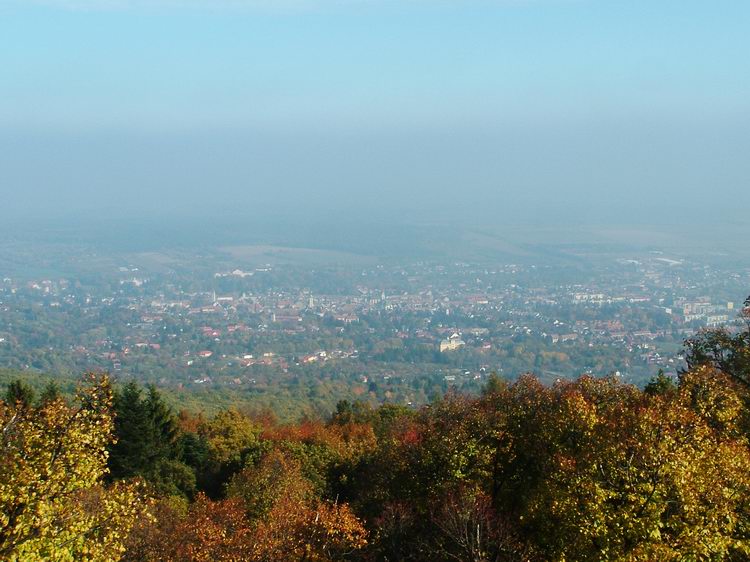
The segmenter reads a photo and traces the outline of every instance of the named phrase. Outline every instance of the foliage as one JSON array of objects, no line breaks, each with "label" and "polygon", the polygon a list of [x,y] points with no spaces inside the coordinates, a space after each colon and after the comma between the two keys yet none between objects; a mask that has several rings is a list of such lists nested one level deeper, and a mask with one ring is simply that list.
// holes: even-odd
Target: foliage
[{"label": "foliage", "polygon": [[685,341],[685,357],[687,364],[687,371],[702,365],[710,365],[722,371],[740,383],[750,388],[750,296],[744,303],[741,315],[745,322],[745,328],[734,334],[724,328],[702,331]]},{"label": "foliage", "polygon": [[31,406],[34,400],[35,393],[32,387],[31,387],[21,379],[17,379],[9,383],[4,399],[7,404],[25,408],[27,408]]},{"label": "foliage", "polygon": [[280,498],[294,502],[303,503],[314,498],[311,482],[303,476],[301,466],[298,460],[280,450],[273,450],[264,456],[257,467],[247,467],[232,478],[227,490],[227,496],[241,498],[244,503],[246,513],[253,519],[259,519],[266,518]]},{"label": "foliage", "polygon": [[[199,479],[204,490],[211,496],[215,498],[220,496],[223,492],[223,488],[233,475],[237,472],[250,460],[257,457],[258,453],[260,428],[251,420],[233,408],[219,412],[212,418],[201,423],[198,428],[197,437],[205,443],[205,457],[202,474]],[[197,447],[193,452],[198,452]]]},{"label": "foliage", "polygon": [[138,483],[120,482],[109,488],[102,487],[102,479],[106,472],[107,446],[112,436],[111,389],[107,378],[91,375],[89,386],[79,389],[76,407],[69,407],[60,399],[51,400],[39,408],[19,407],[13,404],[0,404],[0,558],[11,560],[117,560],[124,549],[123,541],[134,522],[145,510]]},{"label": "foliage", "polygon": [[367,543],[367,533],[362,524],[347,505],[328,502],[320,502],[311,506],[282,496],[256,530],[253,560],[284,562],[291,560],[318,561],[340,560],[346,555],[363,548]]},{"label": "foliage", "polygon": [[[252,417],[232,408],[207,418],[183,412],[175,417],[155,390],[126,384],[116,396],[113,416],[111,391],[105,378],[81,392],[74,408],[52,393],[35,408],[31,401],[17,400],[0,408],[3,452],[0,477],[0,557],[13,559],[112,559],[156,561],[288,561],[374,560],[503,562],[562,561],[741,560],[750,558],[750,389],[741,376],[747,342],[729,333],[710,360],[697,360],[675,380],[660,371],[643,390],[614,378],[582,377],[546,385],[528,374],[511,383],[492,377],[479,397],[450,392],[418,410],[390,404],[375,408],[365,401],[340,401],[328,420],[309,417],[296,424],[279,424],[270,416]],[[148,506],[151,517],[139,517],[146,507],[133,476],[145,478],[158,498]],[[113,486],[102,486],[110,448]]]},{"label": "foliage", "polygon": [[61,392],[59,387],[55,381],[49,381],[44,387],[40,396],[39,401],[40,405],[44,405],[54,401],[61,397]]},{"label": "foliage", "polygon": [[372,527],[372,551],[382,558],[412,560],[502,560],[614,560],[705,559],[747,551],[747,501],[750,495],[750,454],[741,429],[745,415],[743,387],[710,367],[683,374],[679,386],[667,392],[647,393],[613,379],[583,378],[546,387],[527,376],[511,385],[498,385],[477,400],[451,394],[413,418],[405,418],[355,469],[347,496]]},{"label": "foliage", "polygon": [[114,426],[116,441],[110,445],[109,464],[112,478],[120,478],[141,477],[148,481],[161,493],[193,495],[196,485],[194,472],[178,459],[179,451],[177,447],[178,430],[175,418],[154,386],[148,386],[145,398],[141,390],[134,382],[126,384],[115,396],[114,403],[115,420]]},{"label": "foliage", "polygon": [[674,380],[665,374],[663,370],[660,369],[656,376],[651,379],[644,389],[644,393],[651,395],[661,395],[670,394],[676,391],[677,387]]},{"label": "foliage", "polygon": [[[744,501],[750,491],[750,455],[744,442],[735,439],[733,433],[714,430],[706,412],[695,408],[692,395],[698,386],[701,393],[713,393],[716,374],[705,370],[691,374],[691,384],[684,384],[674,400],[624,392],[607,384],[585,380],[562,385],[555,390],[558,407],[549,418],[549,435],[558,436],[547,445],[552,453],[546,460],[546,474],[532,498],[527,512],[528,524],[538,537],[545,537],[542,546],[552,559],[601,560],[705,559],[719,555],[725,557],[734,550],[747,548],[744,541],[738,538]],[[738,410],[732,407],[722,418],[728,425],[736,422]],[[611,397],[618,394],[620,399],[612,401]]]},{"label": "foliage", "polygon": [[459,488],[436,500],[430,520],[434,528],[434,539],[427,546],[434,558],[460,561],[475,562],[526,560],[533,556],[533,550],[519,538],[517,526],[501,518],[492,506],[491,498],[479,490]]},{"label": "foliage", "polygon": [[130,560],[263,561],[312,560],[338,560],[342,555],[360,549],[366,544],[364,527],[348,506],[317,499],[312,492],[312,487],[302,474],[298,461],[279,451],[270,451],[256,467],[248,467],[234,476],[228,488],[228,498],[215,501],[201,493],[183,516],[179,507],[162,502],[158,507],[159,521],[141,526],[137,531],[137,538],[132,541],[126,559]]}]

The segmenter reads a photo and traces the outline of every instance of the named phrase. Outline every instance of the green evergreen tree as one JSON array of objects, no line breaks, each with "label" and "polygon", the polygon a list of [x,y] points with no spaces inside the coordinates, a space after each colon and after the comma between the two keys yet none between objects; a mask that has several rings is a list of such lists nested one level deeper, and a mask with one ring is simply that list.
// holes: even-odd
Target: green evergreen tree
[{"label": "green evergreen tree", "polygon": [[54,381],[50,381],[44,388],[40,396],[39,400],[39,404],[43,406],[59,398],[60,398],[61,394],[58,385]]},{"label": "green evergreen tree", "polygon": [[485,396],[491,395],[500,391],[507,386],[507,383],[500,378],[495,372],[492,372],[489,377],[486,384],[481,392]]},{"label": "green evergreen tree", "polygon": [[677,386],[673,380],[673,379],[667,376],[662,369],[659,369],[657,376],[652,378],[649,383],[645,386],[644,391],[645,393],[653,396],[669,394],[677,391]]},{"label": "green evergreen tree", "polygon": [[5,402],[10,405],[17,405],[24,408],[27,408],[31,406],[34,400],[34,390],[27,383],[20,379],[17,379],[9,383],[5,396]]},{"label": "green evergreen tree", "polygon": [[154,385],[149,385],[144,403],[145,408],[149,422],[149,431],[153,453],[157,459],[166,458],[173,458],[176,453],[176,446],[178,435],[178,430],[175,418],[171,410],[166,404],[157,390]]},{"label": "green evergreen tree", "polygon": [[109,465],[111,478],[126,478],[136,476],[146,476],[153,464],[153,453],[149,415],[139,387],[136,383],[130,382],[115,394],[114,404],[115,416],[115,433],[117,441],[110,449]]},{"label": "green evergreen tree", "polygon": [[196,485],[195,471],[180,460],[179,433],[175,418],[158,391],[153,385],[149,386],[144,397],[141,390],[136,383],[130,382],[115,396],[115,433],[118,441],[110,448],[110,460],[111,478],[125,478],[138,476],[147,480],[160,492],[167,495],[184,495],[191,496],[195,493]]}]

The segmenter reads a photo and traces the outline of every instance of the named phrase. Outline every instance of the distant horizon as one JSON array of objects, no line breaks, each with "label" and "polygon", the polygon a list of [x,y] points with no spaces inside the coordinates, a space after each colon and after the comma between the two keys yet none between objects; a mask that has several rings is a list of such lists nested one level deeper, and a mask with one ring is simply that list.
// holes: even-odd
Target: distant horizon
[{"label": "distant horizon", "polygon": [[[465,224],[453,221],[378,220],[374,218],[337,220],[333,217],[224,216],[220,217],[116,218],[101,216],[85,219],[30,219],[26,217],[0,223],[0,265],[22,272],[26,259],[47,254],[57,248],[65,252],[87,248],[113,256],[151,252],[180,255],[222,254],[232,247],[257,247],[320,250],[401,263],[426,259],[435,262],[558,264],[612,263],[619,258],[638,258],[659,250],[669,257],[739,269],[750,269],[750,249],[745,242],[750,234],[750,224],[724,222],[697,228],[690,224],[560,223],[519,223]],[[12,258],[19,250],[28,257],[20,262]]]}]

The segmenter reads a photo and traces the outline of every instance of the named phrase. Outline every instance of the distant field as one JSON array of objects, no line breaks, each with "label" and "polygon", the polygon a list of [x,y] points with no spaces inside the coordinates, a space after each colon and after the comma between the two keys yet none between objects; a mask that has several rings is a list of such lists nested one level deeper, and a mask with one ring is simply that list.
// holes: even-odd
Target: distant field
[{"label": "distant field", "polygon": [[326,264],[371,264],[375,262],[374,258],[353,253],[340,251],[268,245],[241,245],[239,246],[223,246],[218,249],[228,254],[235,259],[254,264],[288,264],[303,265]]},{"label": "distant field", "polygon": [[662,225],[622,225],[614,224],[575,226],[523,226],[499,225],[476,230],[472,236],[464,237],[468,243],[488,247],[495,246],[500,252],[524,258],[524,252],[533,255],[556,253],[561,257],[565,255],[596,256],[634,255],[654,251],[663,251],[667,258],[689,257],[706,259],[713,261],[750,262],[750,247],[746,242],[750,236],[750,224],[726,224],[708,221],[688,226]]},{"label": "distant field", "polygon": [[610,260],[623,257],[636,259],[660,251],[665,259],[679,260],[693,258],[712,264],[745,267],[750,263],[750,224],[712,222],[707,215],[688,225],[658,224],[516,225],[500,222],[493,224],[425,223],[420,225],[333,223],[326,225],[312,223],[261,225],[218,224],[212,229],[203,224],[159,228],[153,224],[113,225],[111,229],[72,225],[65,229],[35,230],[29,227],[14,230],[0,224],[0,272],[4,275],[30,278],[115,273],[123,266],[140,268],[148,272],[165,272],[171,270],[270,264],[307,266],[326,265],[368,266],[377,263],[415,260],[480,262],[499,264],[515,263],[564,265],[578,267],[588,260]]}]

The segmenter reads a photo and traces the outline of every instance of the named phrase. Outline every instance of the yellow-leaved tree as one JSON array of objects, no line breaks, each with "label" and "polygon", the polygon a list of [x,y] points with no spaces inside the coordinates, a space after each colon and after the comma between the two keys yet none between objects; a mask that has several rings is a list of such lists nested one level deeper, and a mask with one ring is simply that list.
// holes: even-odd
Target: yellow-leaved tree
[{"label": "yellow-leaved tree", "polygon": [[107,446],[112,440],[113,421],[111,412],[112,392],[108,378],[104,375],[87,375],[88,383],[79,389],[74,406],[69,406],[60,398],[49,401],[37,408],[16,404],[0,404],[0,559],[14,561],[49,560],[53,561],[94,560],[99,561],[118,560],[124,550],[123,541],[137,518],[146,513],[146,503],[138,482],[121,482],[109,487],[104,486],[102,480],[107,470]]},{"label": "yellow-leaved tree", "polygon": [[629,561],[746,559],[750,552],[745,530],[747,522],[747,499],[750,495],[750,453],[738,427],[742,413],[741,388],[724,375],[703,366],[684,375],[674,395],[650,397],[611,380],[584,378],[572,383],[562,383],[554,389],[559,394],[558,407],[546,421],[553,437],[552,465],[530,506],[531,523],[542,538],[551,560]]}]

